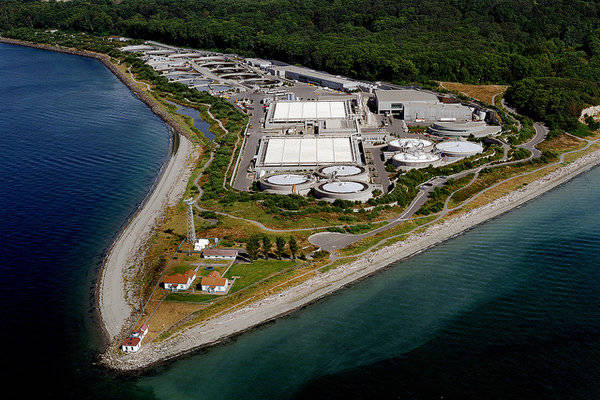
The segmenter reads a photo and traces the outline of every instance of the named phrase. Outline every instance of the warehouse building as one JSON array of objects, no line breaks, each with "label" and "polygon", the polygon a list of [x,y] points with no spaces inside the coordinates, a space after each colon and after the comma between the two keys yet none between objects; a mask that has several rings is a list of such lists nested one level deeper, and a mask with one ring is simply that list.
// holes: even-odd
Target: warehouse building
[{"label": "warehouse building", "polygon": [[435,94],[428,92],[412,89],[403,89],[399,90],[375,90],[375,99],[378,113],[393,115],[408,122],[447,121],[471,121],[473,117],[473,109],[458,103],[453,103],[441,102]]},{"label": "warehouse building", "polygon": [[267,71],[274,75],[301,82],[313,84],[318,86],[327,87],[336,90],[349,92],[359,90],[359,83],[343,77],[333,75],[323,72],[317,71],[303,67],[290,65],[285,65],[283,66],[271,66],[267,68]]},{"label": "warehouse building", "polygon": [[347,137],[335,137],[309,136],[303,137],[295,136],[293,137],[267,137],[261,140],[258,153],[258,161],[257,166],[266,168],[281,167],[289,168],[312,167],[337,163],[356,163],[360,158],[358,146],[354,139]]},{"label": "warehouse building", "polygon": [[273,111],[269,118],[273,122],[301,122],[307,120],[330,119],[343,119],[347,117],[349,113],[347,106],[344,101],[279,101],[272,104]]},{"label": "warehouse building", "polygon": [[353,111],[352,105],[353,99],[335,99],[331,100],[311,101],[277,100],[271,103],[267,111],[265,119],[264,128],[273,133],[296,133],[319,134],[342,134],[346,135],[357,134],[359,130],[357,119]]}]

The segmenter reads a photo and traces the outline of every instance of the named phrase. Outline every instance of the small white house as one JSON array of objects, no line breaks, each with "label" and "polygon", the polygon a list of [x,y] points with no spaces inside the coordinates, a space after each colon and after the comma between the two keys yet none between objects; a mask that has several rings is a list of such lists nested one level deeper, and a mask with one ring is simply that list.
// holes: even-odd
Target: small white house
[{"label": "small white house", "polygon": [[234,260],[237,258],[239,251],[236,249],[222,249],[212,248],[204,250],[203,255],[204,258],[209,259]]},{"label": "small white house", "polygon": [[142,325],[140,328],[132,332],[132,334],[122,342],[121,349],[127,353],[132,352],[136,352],[140,349],[142,341],[147,334],[149,329],[147,325]]},{"label": "small white house", "polygon": [[127,337],[122,343],[121,347],[123,351],[127,353],[132,352],[137,352],[140,348],[142,339],[135,337]]},{"label": "small white house", "polygon": [[201,283],[202,290],[211,293],[223,293],[227,292],[228,283],[228,279],[222,277],[218,271],[213,271],[207,276],[202,278]]},{"label": "small white house", "polygon": [[176,291],[181,290],[185,290],[189,289],[192,283],[196,277],[196,272],[190,269],[183,274],[179,273],[174,274],[168,276],[163,279],[164,289]]},{"label": "small white house", "polygon": [[208,247],[210,243],[209,239],[199,238],[194,244],[194,251],[201,251]]}]

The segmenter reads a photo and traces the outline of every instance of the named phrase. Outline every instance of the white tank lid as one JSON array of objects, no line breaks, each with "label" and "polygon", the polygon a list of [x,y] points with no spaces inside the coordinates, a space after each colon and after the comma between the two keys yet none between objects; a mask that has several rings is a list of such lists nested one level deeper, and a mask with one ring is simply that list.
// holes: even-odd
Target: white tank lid
[{"label": "white tank lid", "polygon": [[442,142],[436,145],[437,149],[443,152],[462,153],[468,154],[473,153],[477,153],[483,151],[483,148],[480,144],[467,141],[445,141],[447,142]]},{"label": "white tank lid", "polygon": [[331,182],[327,183],[322,186],[322,190],[333,193],[353,193],[362,191],[365,187],[365,185],[359,182],[349,181],[343,181],[339,182]]},{"label": "white tank lid", "polygon": [[335,172],[337,176],[348,176],[360,174],[363,171],[359,167],[352,165],[336,165],[332,166],[326,167],[320,171],[324,174],[331,174]]},{"label": "white tank lid", "polygon": [[277,185],[282,185],[289,186],[304,183],[308,181],[308,177],[304,175],[294,174],[280,174],[271,176],[266,179],[269,183]]},{"label": "white tank lid", "polygon": [[420,153],[401,153],[394,155],[394,159],[401,162],[430,162],[437,161],[441,158],[437,155],[432,153],[418,152]]}]

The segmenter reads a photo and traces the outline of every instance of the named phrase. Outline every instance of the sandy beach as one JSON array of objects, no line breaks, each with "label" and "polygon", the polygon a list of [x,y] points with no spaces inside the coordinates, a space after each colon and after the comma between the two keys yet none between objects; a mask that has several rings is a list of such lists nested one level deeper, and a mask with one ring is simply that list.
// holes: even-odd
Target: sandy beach
[{"label": "sandy beach", "polygon": [[305,306],[315,301],[378,271],[394,262],[414,255],[462,233],[475,226],[498,216],[533,199],[580,174],[600,164],[600,150],[578,159],[533,182],[490,203],[444,222],[430,227],[424,232],[365,256],[356,261],[311,278],[299,286],[291,288],[225,314],[184,330],[162,342],[146,344],[138,353],[117,356],[115,352],[109,352],[104,355],[104,362],[112,368],[124,371],[132,371],[147,368],[198,349],[220,343],[226,338],[234,336]]},{"label": "sandy beach", "polygon": [[98,295],[99,309],[101,318],[107,334],[111,340],[120,334],[126,324],[136,309],[134,294],[135,288],[127,284],[129,275],[135,274],[136,270],[131,268],[140,262],[139,258],[143,255],[141,250],[150,236],[157,221],[167,207],[176,204],[184,193],[193,165],[191,159],[194,147],[191,141],[184,136],[179,136],[180,140],[179,145],[170,158],[152,192],[116,240],[107,255],[101,273]]}]

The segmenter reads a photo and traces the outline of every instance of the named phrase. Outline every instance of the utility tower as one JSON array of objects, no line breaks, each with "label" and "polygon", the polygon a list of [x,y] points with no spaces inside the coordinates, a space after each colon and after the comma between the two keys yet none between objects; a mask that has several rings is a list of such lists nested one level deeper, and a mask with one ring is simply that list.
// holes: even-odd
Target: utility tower
[{"label": "utility tower", "polygon": [[188,242],[194,245],[196,241],[196,235],[194,222],[194,218],[193,207],[196,201],[192,198],[190,198],[183,201],[188,206],[187,215],[187,238]]}]

